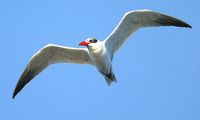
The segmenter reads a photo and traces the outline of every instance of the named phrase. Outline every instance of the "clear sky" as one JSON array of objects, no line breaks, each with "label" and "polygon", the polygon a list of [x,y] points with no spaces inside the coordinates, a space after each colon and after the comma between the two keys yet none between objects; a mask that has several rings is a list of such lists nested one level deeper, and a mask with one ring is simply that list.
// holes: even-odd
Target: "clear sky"
[{"label": "clear sky", "polygon": [[[200,13],[199,0],[175,0],[171,1],[161,0],[154,1],[144,0],[86,0],[84,1],[72,0],[0,0],[0,39],[1,43],[0,52],[0,64],[1,68],[0,89],[0,120],[86,120],[154,120],[200,120],[200,41],[199,37],[200,31]],[[141,29],[131,36],[122,49],[115,56],[113,62],[113,70],[117,78],[118,82],[113,84],[109,87],[106,83],[102,75],[100,75],[94,67],[87,65],[65,64],[56,64],[49,67],[28,84],[14,99],[11,98],[14,88],[21,74],[32,55],[45,45],[50,43],[75,47],[79,47],[78,43],[89,37],[94,37],[100,40],[104,40],[108,36],[118,23],[124,13],[130,10],[143,9],[145,8],[158,11],[181,19],[192,25],[193,29],[188,29],[172,27],[149,28]]]}]

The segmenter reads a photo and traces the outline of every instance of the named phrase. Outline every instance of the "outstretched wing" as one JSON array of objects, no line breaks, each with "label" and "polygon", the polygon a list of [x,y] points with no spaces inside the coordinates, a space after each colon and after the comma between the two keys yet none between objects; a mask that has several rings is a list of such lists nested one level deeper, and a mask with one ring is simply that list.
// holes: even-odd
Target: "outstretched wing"
[{"label": "outstretched wing", "polygon": [[176,18],[156,12],[149,10],[138,10],[134,11],[131,11],[126,13],[121,20],[117,26],[109,36],[104,40],[105,44],[111,55],[111,58],[115,52],[119,49],[126,40],[133,32],[142,27],[146,27],[163,26],[172,26],[183,27],[187,27],[191,28],[192,27],[188,24]]},{"label": "outstretched wing", "polygon": [[74,48],[61,46],[57,45],[50,44],[45,46],[41,49],[35,54],[33,55],[25,69],[20,78],[17,84],[13,94],[13,98],[18,94],[25,85],[37,75],[49,65],[51,64],[58,63],[63,63],[61,62],[84,64],[92,64],[91,60],[89,56],[88,50],[85,48]]}]

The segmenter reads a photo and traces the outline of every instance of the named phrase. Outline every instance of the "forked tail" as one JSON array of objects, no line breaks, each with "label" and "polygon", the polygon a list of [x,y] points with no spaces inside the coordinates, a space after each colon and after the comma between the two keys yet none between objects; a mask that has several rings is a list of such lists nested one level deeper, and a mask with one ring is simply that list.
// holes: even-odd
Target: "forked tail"
[{"label": "forked tail", "polygon": [[108,85],[110,86],[112,82],[117,82],[116,79],[116,78],[113,72],[112,73],[112,68],[109,74],[104,74],[106,73],[101,72],[103,75]]}]

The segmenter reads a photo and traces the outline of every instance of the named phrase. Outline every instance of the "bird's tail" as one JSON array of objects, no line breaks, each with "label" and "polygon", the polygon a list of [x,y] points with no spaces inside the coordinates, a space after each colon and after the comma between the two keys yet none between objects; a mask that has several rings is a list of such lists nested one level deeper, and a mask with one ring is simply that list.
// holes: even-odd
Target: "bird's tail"
[{"label": "bird's tail", "polygon": [[109,74],[106,74],[101,72],[103,75],[108,85],[110,86],[112,82],[117,82],[116,79],[116,78],[113,72],[112,73],[112,68]]}]

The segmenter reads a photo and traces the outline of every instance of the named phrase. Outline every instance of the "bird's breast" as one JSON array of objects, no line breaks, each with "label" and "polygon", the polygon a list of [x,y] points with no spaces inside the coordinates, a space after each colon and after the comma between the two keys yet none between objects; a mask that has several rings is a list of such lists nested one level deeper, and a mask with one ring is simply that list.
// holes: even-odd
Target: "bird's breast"
[{"label": "bird's breast", "polygon": [[102,49],[97,49],[93,50],[93,52],[91,54],[92,59],[94,64],[97,68],[98,70],[103,72],[105,73],[109,73],[110,71],[110,69],[112,65],[110,57],[107,51],[107,49],[106,51],[103,47]]}]

